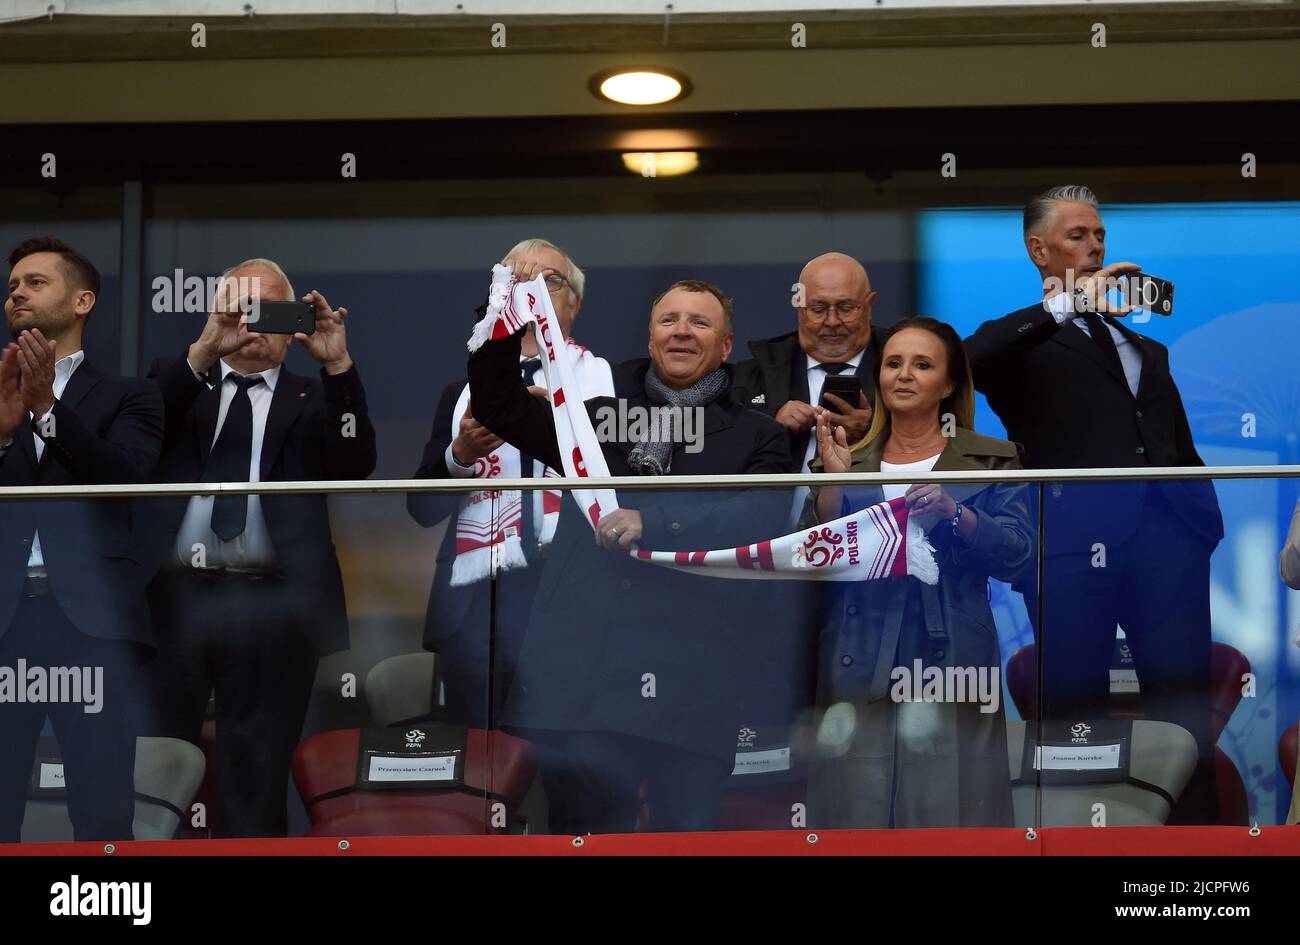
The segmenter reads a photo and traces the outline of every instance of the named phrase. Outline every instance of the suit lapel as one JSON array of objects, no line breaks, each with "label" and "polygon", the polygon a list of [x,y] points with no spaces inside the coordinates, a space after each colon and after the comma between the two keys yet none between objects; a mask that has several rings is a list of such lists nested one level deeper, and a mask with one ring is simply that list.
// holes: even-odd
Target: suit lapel
[{"label": "suit lapel", "polygon": [[221,395],[220,385],[222,376],[219,361],[208,371],[206,388],[198,394],[195,404],[195,433],[200,461],[199,466],[200,470],[205,469],[213,444],[220,405]]},{"label": "suit lapel", "polygon": [[100,373],[88,360],[84,360],[68,380],[62,395],[59,399],[62,404],[69,409],[75,409],[85,397],[103,378]]},{"label": "suit lapel", "polygon": [[[81,363],[69,378],[58,401],[65,409],[75,410],[88,393],[98,385],[102,376],[86,358]],[[38,463],[36,457],[34,433],[28,426],[26,436],[22,438],[33,466],[37,472],[37,482],[49,463],[51,451],[46,447]]]},{"label": "suit lapel", "polygon": [[1052,341],[1066,346],[1082,354],[1104,369],[1108,374],[1123,384],[1127,391],[1128,381],[1121,368],[1113,364],[1103,353],[1097,343],[1074,323],[1064,326],[1052,336]]},{"label": "suit lapel", "polygon": [[[960,437],[953,437],[939,457],[933,471],[939,472],[954,471],[988,471],[989,467],[977,461],[961,449]],[[949,483],[944,485],[945,490],[952,496],[955,501],[964,503],[987,487],[987,484],[977,484]]]},{"label": "suit lapel", "polygon": [[260,462],[260,473],[262,481],[267,481],[271,469],[283,446],[289,429],[300,414],[310,395],[310,386],[307,380],[282,369],[272,399],[263,438]]}]

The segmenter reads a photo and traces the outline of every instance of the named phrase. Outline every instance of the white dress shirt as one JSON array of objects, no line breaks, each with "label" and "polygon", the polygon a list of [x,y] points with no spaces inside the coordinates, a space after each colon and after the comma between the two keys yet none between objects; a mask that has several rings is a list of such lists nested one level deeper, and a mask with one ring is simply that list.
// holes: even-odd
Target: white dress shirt
[{"label": "white dress shirt", "polygon": [[[236,571],[263,572],[276,570],[277,562],[260,504],[261,496],[249,495],[245,530],[229,542],[223,541],[210,529],[214,496],[194,496],[190,500],[177,537],[174,565],[199,570],[222,569]],[[269,411],[280,372],[280,366],[259,373],[264,382],[249,389],[253,426],[248,482],[259,483],[262,448]],[[212,441],[215,445],[238,387],[228,377],[234,371],[222,360],[220,366],[222,379],[219,410]],[[197,545],[202,546],[202,567],[196,564]]]},{"label": "white dress shirt", "polygon": [[[807,379],[810,405],[816,405],[820,403],[827,372],[820,367],[821,363],[805,352]],[[797,487],[794,493],[788,527],[792,529],[797,525],[810,491],[807,487]],[[805,473],[810,471],[810,464],[816,455],[817,445],[816,426],[809,430],[809,440],[799,472]],[[841,373],[847,374],[851,372],[855,374],[860,365],[866,349],[864,348],[856,353],[847,363],[850,367]]]},{"label": "white dress shirt", "polygon": [[[61,398],[69,380],[76,369],[85,359],[84,351],[80,350],[57,360],[54,367],[53,394],[56,401]],[[27,564],[29,569],[45,567],[38,531],[33,536],[31,550]],[[37,462],[41,461],[45,447],[44,439],[32,431]],[[0,457],[13,444],[11,439],[8,444],[0,445]],[[50,410],[38,422],[43,423],[52,415],[53,405]],[[27,417],[32,417],[30,410]]]},{"label": "white dress shirt", "polygon": [[[1132,394],[1136,397],[1140,382],[1142,363],[1141,353],[1131,341],[1111,323],[1103,318],[1103,322],[1109,329],[1115,344],[1127,382]],[[1049,311],[1058,324],[1063,325],[1068,318],[1090,338],[1091,333],[1084,319],[1076,314],[1071,296],[1063,292],[1049,298],[1046,304]]]}]

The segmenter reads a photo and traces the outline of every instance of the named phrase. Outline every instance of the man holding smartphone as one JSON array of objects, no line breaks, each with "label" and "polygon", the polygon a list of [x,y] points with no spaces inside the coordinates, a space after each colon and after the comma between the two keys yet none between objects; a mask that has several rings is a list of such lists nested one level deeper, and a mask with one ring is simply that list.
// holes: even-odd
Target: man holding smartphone
[{"label": "man holding smartphone", "polygon": [[[816,450],[815,426],[817,407],[826,408],[834,425],[844,427],[849,444],[863,438],[870,424],[874,398],[874,381],[880,347],[870,316],[878,293],[872,291],[866,270],[857,260],[836,251],[813,258],[802,269],[793,299],[798,317],[797,331],[748,344],[753,358],[736,365],[736,386],[745,388],[750,406],[773,417],[787,429],[791,444],[791,471],[807,472]],[[794,507],[797,515],[807,491],[802,489]]]},{"label": "man holding smartphone", "polygon": [[[752,358],[735,367],[736,398],[777,420],[787,433],[790,450],[790,471],[807,473],[816,453],[815,425],[818,410],[825,410],[832,424],[844,428],[848,443],[855,444],[869,429],[874,404],[876,372],[884,335],[872,326],[872,312],[876,296],[863,265],[844,253],[832,252],[815,257],[802,268],[792,301],[797,314],[797,330],[777,337],[749,342]],[[815,686],[816,621],[823,589],[812,583],[776,581],[760,584],[764,632],[754,637],[758,674],[745,689],[745,723],[760,743],[772,745],[786,744],[797,717],[812,703]],[[796,529],[809,491],[806,486],[794,489],[785,531]]]},{"label": "man holding smartphone", "polygon": [[[320,657],[349,646],[346,603],[324,495],[280,495],[159,499],[147,519],[154,534],[153,550],[162,567],[148,589],[160,649],[151,674],[159,733],[198,742],[209,692],[215,693],[217,766],[222,820],[219,832],[227,836],[283,836],[287,831],[286,793],[291,755],[298,742]],[[272,319],[253,318],[240,287],[249,285],[254,300],[293,300],[294,293],[286,273],[273,261],[253,258],[227,271],[204,329],[182,358],[154,365],[149,375],[161,391],[166,409],[166,435],[159,470],[160,481],[204,482],[365,479],[376,465],[375,431],[368,416],[365,392],[347,348],[344,307],[334,311],[318,291],[301,297],[314,310],[315,332],[288,334],[259,331],[281,327]],[[282,366],[292,339],[322,365],[319,380],[295,375]]]},{"label": "man holding smartphone", "polygon": [[[1160,480],[1148,482],[1044,483],[1042,610],[1036,625],[1043,667],[1041,700],[1045,719],[1076,721],[1108,717],[1109,672],[1118,623],[1134,656],[1146,717],[1180,724],[1197,739],[1200,763],[1173,819],[1201,823],[1217,820],[1209,696],[1210,648],[1209,561],[1224,531],[1213,484],[1209,480]],[[1024,244],[1043,284],[1043,300],[982,325],[966,342],[977,387],[1006,426],[1010,439],[1022,444],[1025,468],[1202,466],[1164,346],[1119,321],[1135,309],[1126,302],[1112,303],[1106,293],[1117,277],[1139,272],[1135,263],[1105,264],[1105,233],[1095,196],[1087,187],[1063,185],[1033,198],[1024,210]],[[1023,588],[1032,620],[1038,615],[1034,587]]]}]

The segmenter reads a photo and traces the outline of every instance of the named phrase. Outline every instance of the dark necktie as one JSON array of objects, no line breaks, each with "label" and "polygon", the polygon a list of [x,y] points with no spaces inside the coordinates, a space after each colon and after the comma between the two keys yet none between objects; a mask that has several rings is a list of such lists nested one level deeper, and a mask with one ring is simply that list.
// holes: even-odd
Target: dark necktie
[{"label": "dark necktie", "polygon": [[526,385],[532,386],[535,373],[542,367],[542,361],[538,357],[522,360],[520,365],[522,377]]},{"label": "dark necktie", "polygon": [[853,366],[848,363],[820,363],[816,366],[829,375],[838,375],[847,370],[852,370]]},{"label": "dark necktie", "polygon": [[1102,351],[1104,356],[1111,365],[1127,383],[1127,378],[1119,354],[1109,327],[1109,320],[1103,318],[1096,313],[1089,312],[1082,316],[1092,339]]},{"label": "dark necktie", "polygon": [[[244,482],[249,480],[252,449],[253,417],[250,389],[264,381],[261,375],[244,376],[231,372],[226,379],[237,386],[223,424],[204,471],[202,482]],[[219,495],[214,498],[211,519],[211,529],[222,541],[229,541],[242,534],[246,527],[248,503],[248,495]]]}]

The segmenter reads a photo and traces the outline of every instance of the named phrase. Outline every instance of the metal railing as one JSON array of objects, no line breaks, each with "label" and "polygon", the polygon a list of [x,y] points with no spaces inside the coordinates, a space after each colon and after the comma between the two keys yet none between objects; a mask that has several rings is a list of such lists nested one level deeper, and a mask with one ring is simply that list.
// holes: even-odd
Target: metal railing
[{"label": "metal railing", "polygon": [[488,483],[496,490],[560,490],[585,489],[674,490],[747,487],[786,488],[801,486],[932,483],[1042,483],[1080,481],[1136,481],[1198,479],[1269,479],[1300,478],[1300,465],[1266,466],[1156,467],[1073,469],[989,470],[890,474],[878,473],[852,473],[748,474],[705,476],[630,476],[573,478],[423,479],[265,482],[259,483],[163,483],[0,487],[0,503],[7,499],[100,498],[140,496],[174,496],[298,494],[456,493],[482,490]]}]

